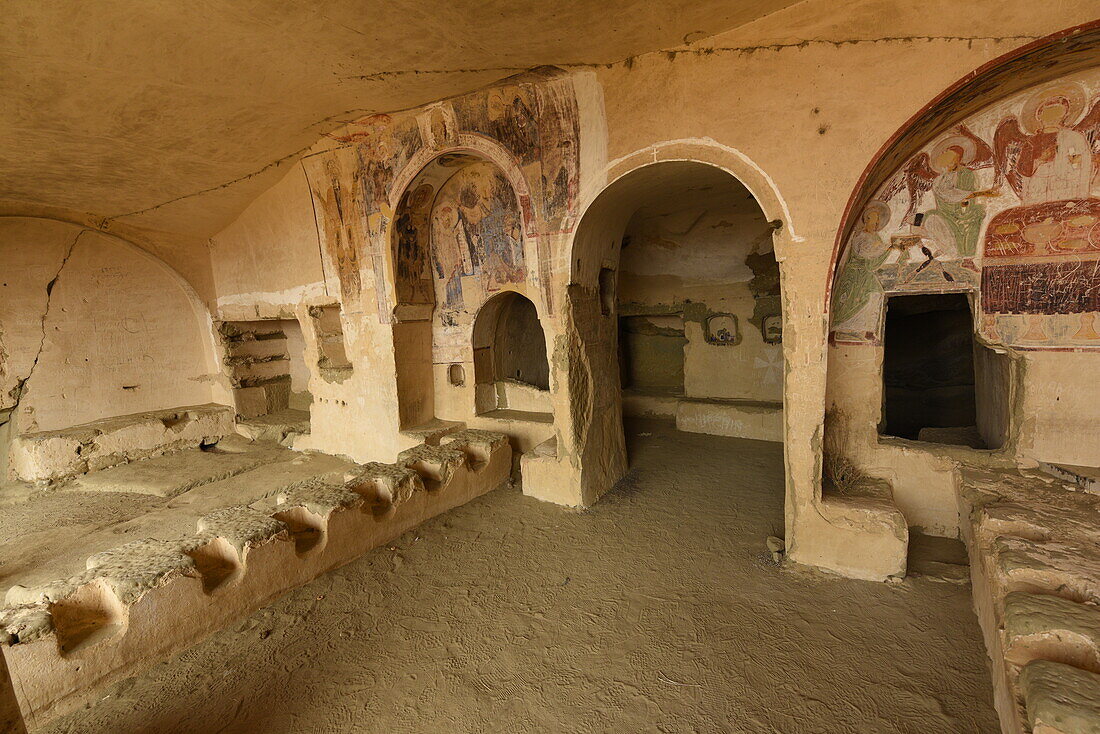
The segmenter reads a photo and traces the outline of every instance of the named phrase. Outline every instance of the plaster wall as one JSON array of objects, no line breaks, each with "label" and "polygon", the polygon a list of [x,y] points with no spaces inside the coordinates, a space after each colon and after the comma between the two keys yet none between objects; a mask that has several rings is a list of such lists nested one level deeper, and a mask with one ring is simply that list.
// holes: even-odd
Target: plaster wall
[{"label": "plaster wall", "polygon": [[1100,383],[1095,376],[1100,364],[1100,354],[1077,352],[1031,352],[1024,356],[1017,419],[1019,426],[1016,441],[1018,453],[1025,457],[1046,462],[1090,466],[1100,466],[1100,403]]},{"label": "plaster wall", "polygon": [[[778,402],[782,400],[782,346],[766,343],[760,326],[764,313],[779,316],[779,272],[774,260],[771,228],[751,194],[735,178],[717,168],[701,166],[661,190],[659,202],[645,202],[628,223],[619,265],[618,294],[620,316],[638,314],[660,328],[666,316],[675,314],[687,339],[682,351],[684,396]],[[677,355],[649,355],[644,340],[637,338],[631,360],[674,359]],[[728,343],[722,343],[719,336],[705,334],[709,330],[727,329]]]},{"label": "plaster wall", "polygon": [[334,302],[336,295],[328,292],[312,204],[303,169],[300,165],[290,170],[278,183],[263,193],[234,221],[211,239],[210,258],[216,292],[217,316],[227,320],[291,315],[300,302]]},{"label": "plaster wall", "polygon": [[[851,574],[879,578],[904,565],[904,542],[898,544],[894,521],[876,520],[857,533],[847,530],[844,519],[820,505],[821,445],[825,401],[826,317],[822,307],[830,274],[831,248],[848,199],[868,161],[893,132],[940,91],[981,64],[1037,36],[1092,19],[1087,9],[1070,3],[1039,7],[1020,2],[1000,6],[996,14],[944,1],[915,6],[879,1],[846,4],[842,11],[825,2],[804,3],[677,53],[638,57],[631,65],[598,71],[607,116],[609,160],[624,162],[644,150],[670,140],[714,142],[732,149],[764,173],[768,183],[749,188],[757,195],[768,185],[783,198],[780,213],[789,246],[776,245],[783,281],[788,552],[795,560],[823,565]],[[946,492],[941,499],[934,523],[951,524]],[[864,544],[872,524],[880,540]]]},{"label": "plaster wall", "polygon": [[[0,410],[19,407],[12,417],[18,433],[55,430],[115,416],[225,400],[225,395],[218,385],[209,315],[191,287],[154,256],[115,237],[67,223],[31,218],[0,219],[0,250],[5,263],[4,298],[0,300],[0,343],[4,352]],[[22,383],[21,400],[16,386]]]},{"label": "plaster wall", "polygon": [[[570,74],[579,107],[579,172],[569,216],[523,232],[529,272],[538,274],[537,289],[529,292],[542,316],[549,349],[558,464],[569,469],[555,480],[579,484],[578,490],[560,488],[552,498],[572,504],[590,504],[622,470],[621,419],[614,387],[599,375],[614,374],[615,330],[600,315],[599,270],[615,263],[608,257],[633,210],[612,208],[587,232],[577,224],[609,182],[657,161],[700,160],[730,171],[747,185],[769,220],[781,220],[774,243],[783,287],[784,412],[787,472],[787,542],[791,557],[871,579],[904,569],[904,523],[948,531],[958,523],[937,478],[929,495],[898,499],[918,521],[906,516],[900,531],[888,508],[855,515],[821,500],[822,426],[825,412],[827,341],[826,293],[831,274],[832,249],[848,200],[875,151],[912,115],[944,88],[982,64],[1036,37],[1091,19],[1089,10],[1073,2],[1045,6],[1013,1],[992,13],[940,0],[916,7],[886,0],[864,0],[844,6],[812,0],[730,32],[666,52],[640,55],[627,62]],[[333,427],[312,435],[313,446],[361,457],[378,452],[397,428],[396,370],[392,354],[393,262],[374,232],[382,232],[397,203],[388,187],[361,217],[345,221],[344,234],[332,226],[333,198],[313,187],[330,296],[341,300],[354,375],[331,391]],[[294,262],[312,262],[313,246],[304,235],[308,200],[291,174],[278,187],[298,225],[263,216],[259,199],[236,223],[242,230],[232,238],[215,237],[215,260],[223,243],[239,258],[273,226],[269,239],[294,250]],[[455,101],[418,111],[412,128],[397,119],[377,129],[402,131],[397,142],[420,136],[437,152],[474,143],[452,112],[466,103]],[[242,268],[242,284],[229,290],[249,302],[265,302],[266,294],[323,282],[316,274],[271,285]],[[319,145],[315,158],[351,166],[355,141],[374,140],[373,123],[363,122],[336,141]],[[447,386],[447,366],[434,356],[436,415],[459,415],[457,400],[472,406],[473,398]],[[386,182],[426,157],[395,144],[392,160],[372,170]],[[518,166],[528,185],[532,211],[540,213],[543,181],[529,155]],[[865,376],[841,388],[856,412],[868,403]],[[355,184],[334,169],[319,174],[328,190],[353,191]],[[334,267],[342,262],[357,278],[341,277],[342,294],[331,287]],[[928,459],[898,447],[920,472]],[[858,358],[867,367],[876,364],[873,353]]]}]

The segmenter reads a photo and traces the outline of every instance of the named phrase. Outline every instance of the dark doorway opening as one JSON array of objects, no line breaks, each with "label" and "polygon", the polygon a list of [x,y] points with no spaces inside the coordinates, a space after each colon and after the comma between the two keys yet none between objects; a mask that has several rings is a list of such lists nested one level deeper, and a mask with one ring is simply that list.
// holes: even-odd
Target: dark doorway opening
[{"label": "dark doorway opening", "polygon": [[892,296],[888,300],[885,326],[883,374],[884,384],[884,421],[881,434],[938,443],[971,445],[976,448],[982,447],[976,426],[976,399],[973,326],[968,297],[964,294]]}]

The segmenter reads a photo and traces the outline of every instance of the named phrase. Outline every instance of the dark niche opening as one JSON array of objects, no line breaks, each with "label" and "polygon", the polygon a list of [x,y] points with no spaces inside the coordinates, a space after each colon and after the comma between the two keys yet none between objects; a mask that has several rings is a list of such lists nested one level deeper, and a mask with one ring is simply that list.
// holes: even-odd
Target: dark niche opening
[{"label": "dark niche opening", "polygon": [[885,327],[883,372],[884,388],[884,418],[880,434],[943,444],[956,444],[984,448],[977,430],[973,324],[968,298],[965,294],[896,295],[888,299]]}]

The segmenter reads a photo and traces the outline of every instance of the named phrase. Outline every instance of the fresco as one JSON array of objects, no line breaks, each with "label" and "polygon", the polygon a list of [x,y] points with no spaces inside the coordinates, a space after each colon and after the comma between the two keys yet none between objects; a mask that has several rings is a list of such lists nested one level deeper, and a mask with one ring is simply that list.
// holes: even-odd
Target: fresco
[{"label": "fresco", "polygon": [[477,162],[468,165],[449,179],[440,190],[431,212],[431,259],[436,282],[436,300],[439,318],[445,323],[453,322],[455,312],[474,312],[486,298],[506,285],[522,283],[526,279],[521,218],[514,191],[497,167],[487,162]]},{"label": "fresco", "polygon": [[327,280],[335,277],[339,284],[341,300],[346,303],[358,302],[361,289],[361,272],[358,242],[360,238],[355,230],[359,223],[354,206],[354,181],[336,156],[303,160],[310,182]]},{"label": "fresco", "polygon": [[403,196],[393,225],[396,242],[395,266],[396,295],[399,303],[418,304],[434,304],[431,272],[429,266],[429,228],[432,203],[434,199],[434,187],[427,183],[421,183],[410,188]]},{"label": "fresco", "polygon": [[525,84],[506,86],[491,90],[483,96],[471,96],[455,103],[455,114],[460,128],[488,137],[501,144],[515,157],[536,195],[538,214],[545,232],[562,231],[567,228],[576,200],[578,186],[579,152],[579,121],[574,91],[569,80],[557,79],[538,84]]},{"label": "fresco", "polygon": [[[339,277],[341,298],[353,301],[359,298],[363,273],[373,273],[374,284],[386,283],[386,258],[392,257],[395,285],[392,293],[376,286],[378,316],[388,322],[395,304],[432,303],[432,268],[437,267],[416,250],[427,238],[413,235],[427,225],[428,213],[417,209],[406,197],[422,198],[426,192],[408,191],[395,207],[391,198],[414,159],[430,157],[431,151],[468,147],[479,150],[478,138],[486,141],[485,150],[501,151],[523,176],[527,190],[519,196],[520,232],[550,234],[569,231],[576,214],[579,167],[579,117],[571,79],[546,75],[477,92],[425,108],[396,114],[375,114],[348,121],[340,131],[328,136],[337,146],[302,160],[313,197],[328,277]],[[505,248],[486,252],[493,265],[470,261],[466,270],[483,268],[491,291],[515,277],[516,264]],[[541,287],[549,294],[549,252],[539,251],[536,273]],[[450,295],[453,300],[461,297],[457,284]],[[463,217],[475,211],[466,206]],[[468,226],[465,220],[455,226]]]},{"label": "fresco", "polygon": [[940,136],[909,160],[878,191],[859,216],[847,240],[834,285],[831,336],[835,343],[880,344],[886,296],[897,293],[975,292],[979,295],[978,332],[986,341],[1025,348],[1070,349],[1100,347],[1095,325],[1100,308],[1100,72],[1093,71],[1027,91],[991,106]]}]

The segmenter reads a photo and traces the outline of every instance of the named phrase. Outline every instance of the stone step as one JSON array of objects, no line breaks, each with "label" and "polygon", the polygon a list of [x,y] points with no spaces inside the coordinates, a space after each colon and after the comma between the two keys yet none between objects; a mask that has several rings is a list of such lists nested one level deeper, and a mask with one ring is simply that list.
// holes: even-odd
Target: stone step
[{"label": "stone step", "polygon": [[1048,659],[1100,673],[1100,605],[1079,603],[1053,595],[1012,592],[1005,599],[1003,615],[1003,647],[1006,659],[1015,666],[1022,667],[1036,659]]}]

